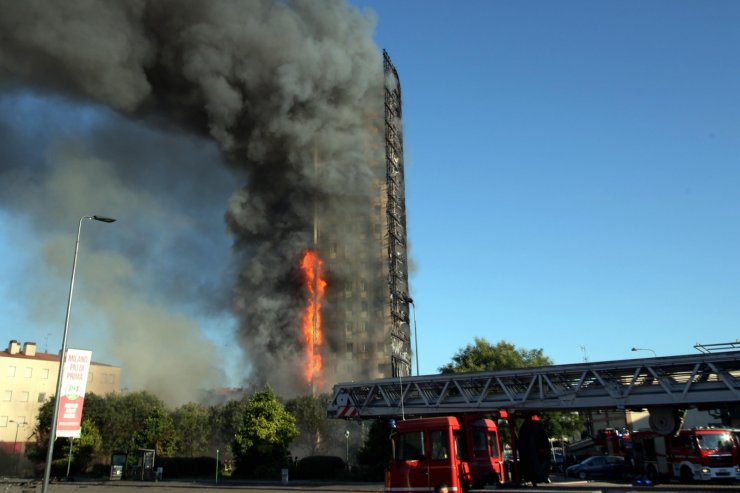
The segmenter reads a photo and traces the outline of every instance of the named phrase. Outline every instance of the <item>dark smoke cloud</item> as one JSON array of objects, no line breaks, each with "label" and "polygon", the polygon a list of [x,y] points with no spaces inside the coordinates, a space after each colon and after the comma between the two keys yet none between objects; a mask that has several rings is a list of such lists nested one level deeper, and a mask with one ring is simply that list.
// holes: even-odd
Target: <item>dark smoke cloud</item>
[{"label": "dark smoke cloud", "polygon": [[[89,213],[91,204],[101,204],[112,215],[126,211],[128,232],[114,236],[121,243],[105,244],[108,233],[95,236],[96,256],[116,255],[111,267],[87,268],[109,289],[96,291],[91,303],[116,330],[139,325],[142,339],[126,337],[118,353],[137,353],[141,370],[134,375],[134,383],[145,383],[151,373],[196,374],[205,375],[202,384],[219,385],[211,363],[219,360],[219,346],[203,338],[193,320],[205,313],[218,316],[229,298],[239,322],[236,336],[248,359],[244,367],[228,370],[257,384],[270,383],[285,395],[306,391],[298,376],[301,356],[296,327],[302,305],[296,269],[300,252],[312,244],[314,210],[347,242],[356,235],[350,226],[362,210],[346,204],[368,203],[373,176],[367,162],[381,162],[382,66],[380,55],[371,38],[374,18],[358,13],[342,1],[77,0],[65,2],[0,0],[0,87],[10,99],[29,90],[43,98],[54,93],[75,102],[73,108],[95,106],[86,135],[65,136],[61,130],[44,156],[22,151],[38,137],[20,135],[8,117],[0,123],[3,158],[0,174],[0,207],[21,209],[37,198],[39,206],[55,208],[53,219],[32,208],[27,213],[34,222],[52,223]],[[223,225],[223,215],[232,238],[232,261],[208,259],[208,251],[222,255],[213,224]],[[49,234],[46,245],[50,265],[68,239]],[[162,345],[179,356],[180,363],[158,361]],[[219,144],[217,153],[199,138],[207,136]],[[167,272],[166,279],[140,272]],[[125,117],[106,115],[105,106]],[[69,268],[64,258],[58,260],[61,271]],[[219,344],[230,345],[228,330]],[[187,371],[192,359],[203,363]],[[162,388],[183,387],[166,381]],[[221,220],[211,221],[219,206]],[[145,299],[140,293],[158,293]],[[211,264],[220,272],[208,272]]]}]

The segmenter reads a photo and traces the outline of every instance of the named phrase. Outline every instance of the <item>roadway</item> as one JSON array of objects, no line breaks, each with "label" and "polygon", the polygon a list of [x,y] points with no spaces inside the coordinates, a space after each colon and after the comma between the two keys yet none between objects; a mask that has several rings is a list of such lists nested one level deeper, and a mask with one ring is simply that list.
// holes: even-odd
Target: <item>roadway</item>
[{"label": "roadway", "polygon": [[[240,482],[227,480],[218,482],[210,481],[181,482],[177,481],[145,482],[129,481],[86,481],[55,483],[50,484],[48,493],[197,493],[204,491],[221,491],[225,493],[236,491],[248,493],[295,492],[312,492],[383,493],[382,483],[350,483],[307,481],[290,481],[286,484],[277,481],[269,482]],[[716,491],[738,491],[738,484],[689,484],[669,483],[650,486],[637,486],[627,482],[608,482],[573,480],[555,476],[552,483],[535,486],[492,488],[474,490],[470,493],[494,492],[498,493],[513,492],[548,492],[552,493],[587,492],[622,493],[644,491],[674,492],[679,491],[697,492]],[[4,493],[39,493],[41,489],[41,481],[20,481],[2,477],[0,481],[0,490]]]}]

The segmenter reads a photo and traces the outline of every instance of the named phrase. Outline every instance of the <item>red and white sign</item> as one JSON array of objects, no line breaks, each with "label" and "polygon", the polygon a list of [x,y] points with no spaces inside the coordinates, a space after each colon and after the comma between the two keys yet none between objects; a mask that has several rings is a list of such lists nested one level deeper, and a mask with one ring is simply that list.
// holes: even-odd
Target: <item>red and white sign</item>
[{"label": "red and white sign", "polygon": [[83,405],[92,352],[87,350],[68,349],[64,367],[57,420],[57,437],[68,437],[79,438],[80,434]]}]

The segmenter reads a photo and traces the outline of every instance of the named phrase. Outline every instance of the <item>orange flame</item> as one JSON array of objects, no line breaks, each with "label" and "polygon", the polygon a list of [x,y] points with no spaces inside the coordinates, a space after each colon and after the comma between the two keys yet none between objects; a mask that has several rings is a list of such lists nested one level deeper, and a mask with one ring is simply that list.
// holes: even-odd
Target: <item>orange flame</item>
[{"label": "orange flame", "polygon": [[301,267],[304,273],[306,288],[309,294],[306,308],[303,314],[302,323],[302,331],[306,354],[306,361],[304,369],[304,374],[308,383],[314,383],[320,379],[320,372],[322,368],[322,358],[320,349],[322,345],[321,304],[327,283],[323,277],[323,262],[319,257],[317,252],[310,250],[305,250],[301,262]]}]

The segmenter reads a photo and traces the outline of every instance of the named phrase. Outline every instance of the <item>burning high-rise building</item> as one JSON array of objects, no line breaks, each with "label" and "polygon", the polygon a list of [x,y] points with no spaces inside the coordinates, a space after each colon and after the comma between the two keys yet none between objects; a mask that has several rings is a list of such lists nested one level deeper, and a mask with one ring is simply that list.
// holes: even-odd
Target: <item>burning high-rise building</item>
[{"label": "burning high-rise building", "polygon": [[[170,395],[173,402],[192,398],[196,389],[223,386],[224,375],[246,387],[269,384],[282,396],[329,390],[337,380],[410,374],[410,361],[400,91],[396,70],[371,39],[375,18],[341,0],[235,0],[25,1],[1,0],[0,104],[24,110],[6,111],[0,118],[0,211],[22,211],[34,234],[49,256],[40,275],[49,277],[61,263],[66,223],[92,211],[110,214],[127,226],[116,239],[100,240],[99,250],[114,258],[119,269],[91,268],[94,290],[75,304],[96,321],[86,334],[114,344],[103,344],[131,379],[130,386]],[[63,107],[59,112],[85,121],[85,130],[69,120],[41,146],[34,136],[47,116],[17,123],[37,103]],[[40,276],[28,276],[27,299],[46,298]],[[237,346],[240,350],[227,367],[219,349]]]},{"label": "burning high-rise building", "polygon": [[406,376],[411,373],[407,247],[402,127],[401,90],[398,74],[388,54],[383,51],[384,81],[384,106],[382,130],[377,132],[378,142],[384,143],[383,159],[370,159],[369,164],[373,174],[373,192],[369,201],[363,200],[355,204],[356,215],[348,225],[352,230],[353,241],[346,241],[347,236],[339,234],[326,225],[322,225],[319,245],[325,259],[327,272],[340,283],[331,284],[327,292],[326,314],[327,328],[332,331],[331,358],[325,358],[326,371],[335,379],[344,380],[397,376]]}]

